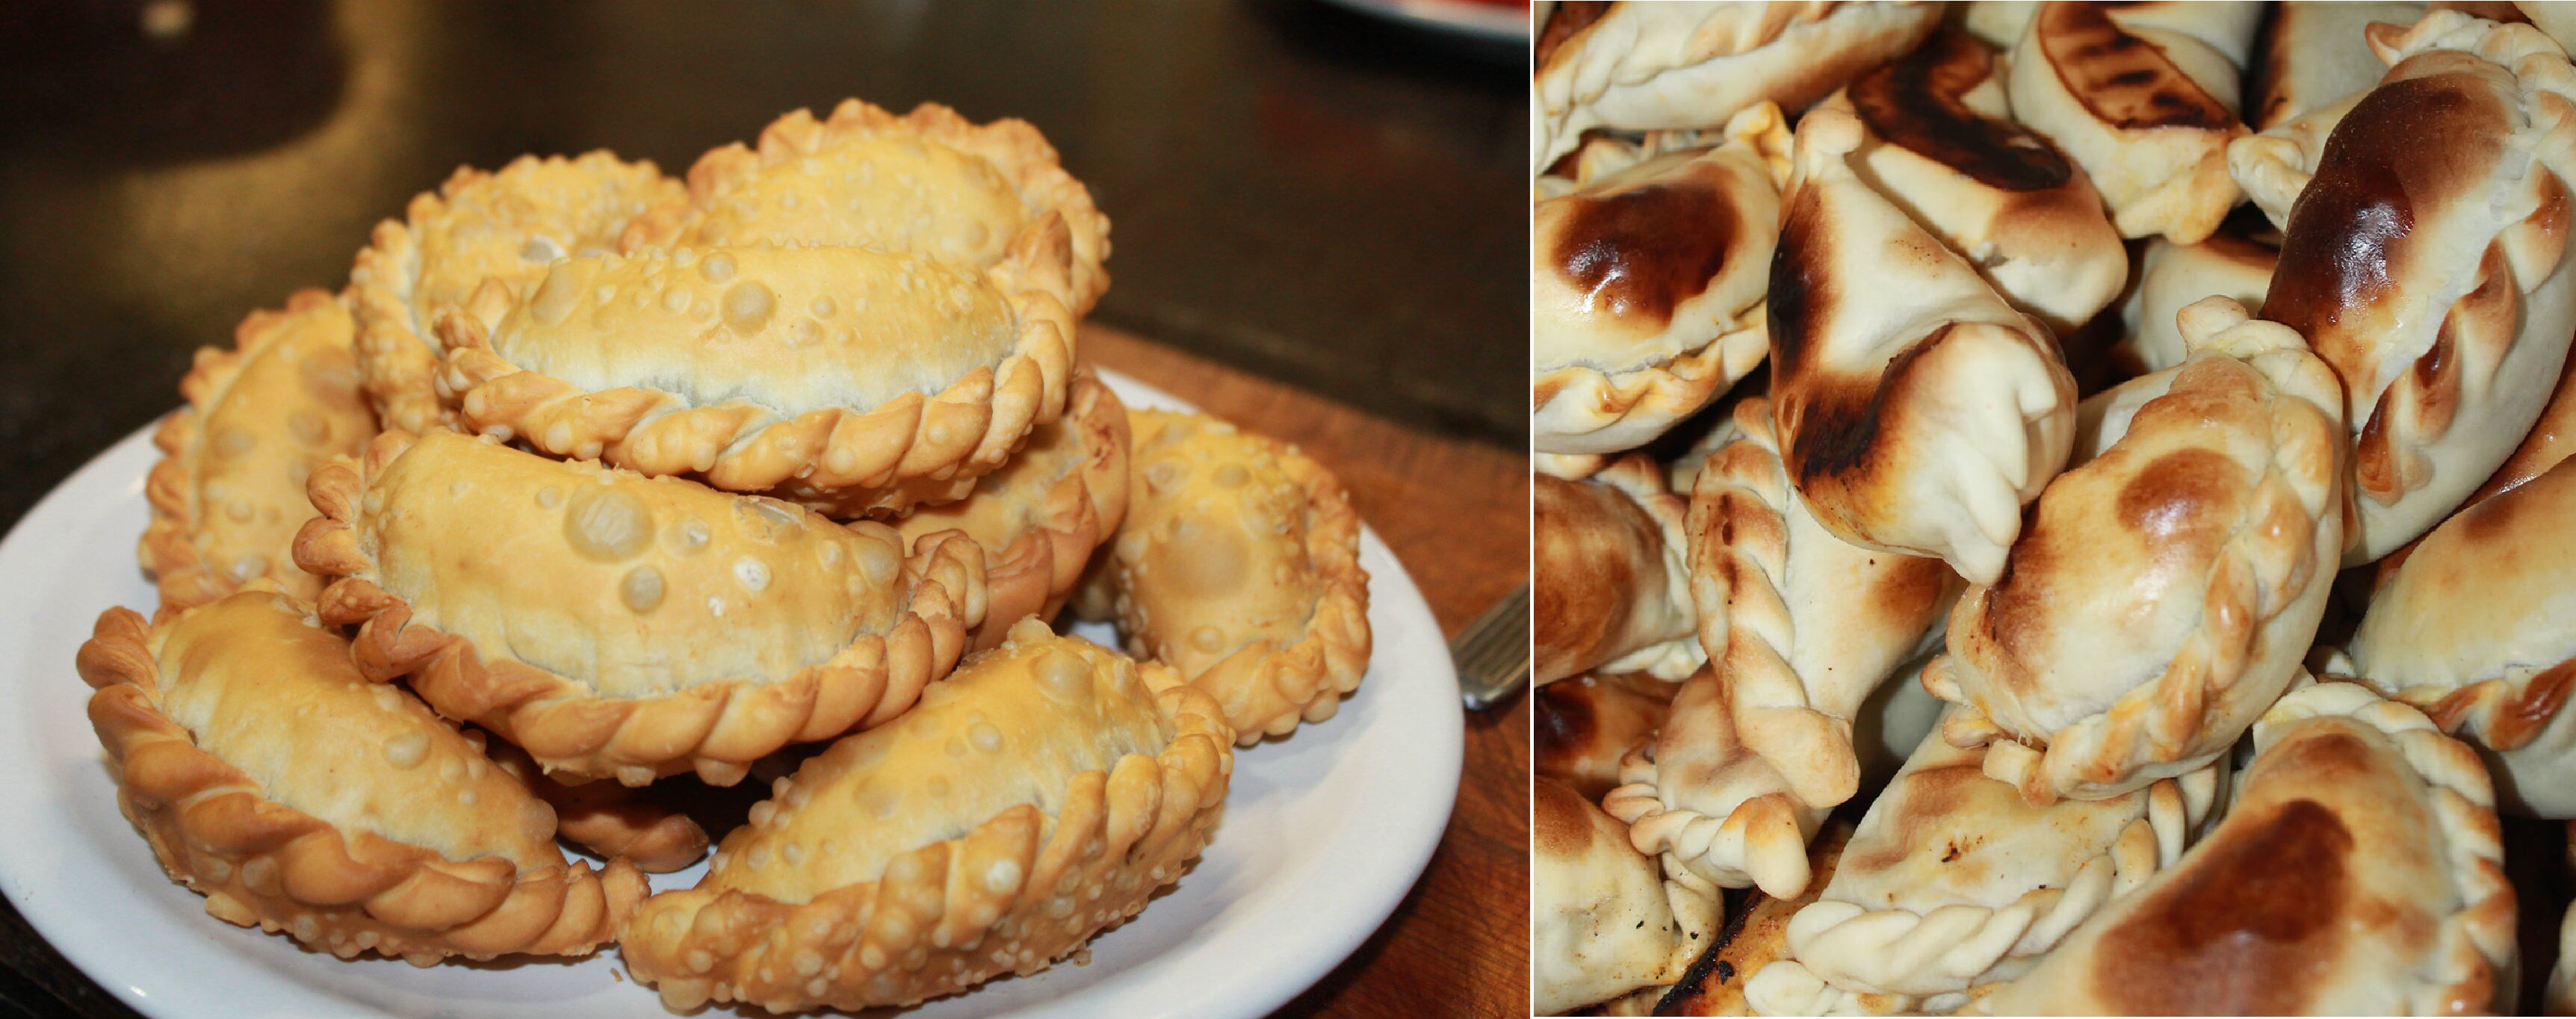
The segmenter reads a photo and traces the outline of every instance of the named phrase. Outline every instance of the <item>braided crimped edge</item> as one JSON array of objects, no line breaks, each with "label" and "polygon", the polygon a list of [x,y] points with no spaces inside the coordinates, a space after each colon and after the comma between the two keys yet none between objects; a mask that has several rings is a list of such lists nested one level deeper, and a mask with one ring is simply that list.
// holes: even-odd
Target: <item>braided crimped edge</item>
[{"label": "braided crimped edge", "polygon": [[[545,169],[568,167],[609,177],[629,177],[644,205],[638,220],[670,215],[665,209],[685,193],[678,182],[665,179],[650,161],[624,162],[604,149],[572,158],[523,156],[494,172],[461,167],[435,190],[418,194],[407,204],[404,218],[382,220],[372,231],[369,245],[356,254],[347,292],[355,320],[355,349],[364,387],[385,428],[419,432],[449,428],[453,418],[437,390],[440,349],[431,332],[436,322],[419,320],[411,304],[421,271],[421,225],[452,215],[452,202],[470,187],[507,188],[517,176]],[[459,312],[487,322],[495,320],[517,300],[505,285],[489,280],[468,296]],[[658,186],[675,192],[658,200],[648,193]]]},{"label": "braided crimped edge", "polygon": [[488,741],[485,750],[495,764],[555,810],[559,837],[604,858],[624,859],[646,873],[665,873],[681,870],[704,857],[711,843],[707,831],[681,809],[653,801],[648,792],[611,782],[569,784],[549,776],[523,751],[505,741]]},{"label": "braided crimped edge", "polygon": [[2432,811],[2442,831],[2452,889],[2461,909],[2441,921],[2436,944],[2425,956],[2424,986],[2408,1004],[2412,1014],[2445,1014],[2461,1010],[2476,1012],[2511,1002],[2497,999],[2499,976],[2514,972],[2517,947],[2514,892],[2504,873],[2500,823],[2493,809],[2492,783],[2474,749],[2445,735],[2424,713],[2399,702],[2386,700],[2362,685],[2344,682],[2319,682],[2291,692],[2267,711],[2252,729],[2256,760],[2275,743],[2280,730],[2307,719],[2341,716],[2370,726],[2389,736],[2410,769],[2425,781]]},{"label": "braided crimped edge", "polygon": [[[1154,892],[1174,881],[1214,835],[1233,769],[1232,732],[1214,701],[1156,663],[1140,663],[1139,672],[1176,734],[1156,756],[1129,754],[1108,770],[1077,774],[1054,818],[1030,804],[1007,808],[956,837],[893,857],[880,880],[838,887],[798,904],[739,890],[692,889],[655,895],[629,922],[621,940],[629,970],[677,1011],[737,1000],[784,1012],[819,1006],[842,1009],[908,1004],[968,988],[1004,973],[1031,974],[1141,910]],[[809,794],[790,778],[775,787],[780,799]]]},{"label": "braided crimped edge", "polygon": [[[1097,209],[1087,188],[1063,169],[1057,152],[1034,125],[1017,118],[1004,118],[978,126],[944,104],[922,103],[904,116],[851,97],[840,102],[824,120],[803,108],[781,116],[758,133],[755,149],[736,142],[707,152],[686,173],[693,208],[709,208],[735,186],[782,163],[846,142],[880,135],[919,138],[983,159],[1010,180],[1032,222],[1009,246],[1015,249],[1028,242],[1027,230],[1039,229],[1050,215],[1064,223],[1071,246],[1071,267],[1055,296],[1077,317],[1087,315],[1110,282],[1103,263],[1111,254],[1110,221]],[[622,250],[633,251],[645,246],[664,246],[688,233],[691,223],[655,217],[638,221],[619,242]]]},{"label": "braided crimped edge", "polygon": [[[1987,746],[1984,773],[2021,789],[2028,803],[2044,805],[2065,794],[2097,799],[2135,789],[2159,777],[2197,769],[2225,752],[2232,738],[2192,754],[2213,703],[2242,683],[2265,628],[2315,586],[2332,583],[2333,557],[2316,561],[2318,532],[2329,534],[2331,548],[2341,548],[2343,457],[2331,372],[2288,327],[2251,318],[2231,299],[2211,296],[2184,308],[2178,315],[2195,354],[2208,350],[2261,377],[2272,392],[2270,453],[2255,484],[2256,505],[2240,520],[2208,564],[2200,624],[2177,645],[2165,671],[2118,696],[2109,707],[2043,736],[2010,733],[1978,710],[1962,688],[1958,655],[1944,653],[1925,667],[1921,681],[1935,696],[1965,708],[1942,719],[1941,734],[1956,747]],[[2297,482],[2284,472],[2284,462],[2321,459],[2331,468],[2321,477]],[[1982,613],[1987,590],[1972,588],[1954,609],[1953,622]],[[2283,442],[2301,442],[2302,453],[2285,456]],[[2325,401],[2290,390],[2293,378],[2306,393],[2323,395]],[[2192,371],[2196,358],[2174,371]],[[1953,647],[1963,627],[1952,626]]]},{"label": "braided crimped edge", "polygon": [[1630,827],[1630,844],[1641,853],[1661,858],[1665,876],[1704,896],[1715,897],[1726,887],[1756,887],[1775,898],[1794,899],[1803,893],[1812,874],[1806,844],[1823,813],[1809,808],[1784,791],[1746,798],[1721,818],[1665,804],[1658,784],[1661,778],[1654,754],[1655,740],[1650,738],[1631,748],[1619,761],[1619,785],[1607,794],[1601,804],[1605,812]]},{"label": "braided crimped edge", "polygon": [[[2576,685],[2576,656],[2556,663],[2511,667],[2504,673],[2459,685],[2423,684],[2385,692],[2385,696],[2425,712],[2444,732],[2470,739],[2477,745],[2501,752],[2520,750],[2537,738],[2566,707],[2571,685]],[[2376,688],[2385,685],[2365,676],[2358,680]],[[2534,682],[2547,677],[2548,683]]]},{"label": "braided crimped edge", "polygon": [[207,896],[207,913],[231,923],[287,933],[301,943],[346,959],[370,950],[425,966],[452,955],[485,960],[504,954],[583,955],[612,940],[615,928],[648,892],[643,877],[625,860],[612,861],[600,872],[576,862],[523,873],[501,856],[461,860],[364,831],[350,832],[269,799],[256,778],[196,746],[193,736],[160,709],[160,674],[150,643],[151,628],[139,613],[120,607],[103,612],[78,658],[79,673],[95,690],[87,712],[115,766],[121,810],[146,838],[168,875]]},{"label": "braided crimped edge", "polygon": [[[220,565],[207,562],[194,537],[203,523],[193,482],[204,437],[201,420],[217,405],[249,359],[272,342],[275,329],[281,322],[338,299],[326,290],[308,287],[291,295],[282,310],[254,310],[236,328],[233,350],[201,346],[178,388],[189,404],[163,418],[151,441],[164,455],[147,474],[144,491],[152,516],[138,544],[138,559],[153,576],[164,609],[186,608],[210,602],[238,589],[242,583],[226,575]],[[279,556],[270,569],[292,566]]]},{"label": "braided crimped edge", "polygon": [[483,726],[524,749],[547,769],[639,786],[684,769],[720,787],[740,781],[753,761],[791,743],[817,741],[891,720],[910,707],[926,684],[947,674],[963,653],[967,627],[982,619],[982,550],[961,534],[921,543],[903,565],[908,588],[904,613],[886,634],[863,634],[828,660],[766,683],[746,676],[706,681],[669,694],[643,698],[603,697],[581,682],[475,646],[467,639],[412,621],[413,604],[376,583],[375,559],[356,532],[366,487],[417,440],[407,431],[380,434],[359,463],[343,458],[314,471],[307,488],[321,516],[307,523],[296,542],[295,560],[309,571],[332,580],[319,599],[319,616],[332,625],[359,624],[351,653],[364,674],[379,681],[409,674],[413,690],[441,714]]},{"label": "braided crimped edge", "polygon": [[[1630,453],[1621,455],[1586,479],[1619,492],[1637,506],[1657,526],[1663,542],[1662,556],[1668,581],[1667,590],[1631,592],[1634,598],[1661,598],[1675,605],[1688,605],[1691,599],[1688,515],[1691,501],[1687,494],[1670,491],[1665,468],[1644,454]],[[1599,673],[1644,673],[1675,684],[1686,679],[1709,660],[1697,636],[1686,631],[1671,639],[1645,645],[1588,670]]]},{"label": "braided crimped edge", "polygon": [[513,363],[492,349],[488,328],[470,315],[447,315],[436,326],[447,352],[439,381],[462,426],[487,435],[522,440],[551,455],[603,461],[648,475],[692,475],[724,491],[777,493],[826,513],[843,516],[901,513],[919,502],[958,498],[970,480],[1004,464],[1033,426],[1056,421],[1063,411],[1074,355],[1074,317],[1041,279],[1061,279],[1064,232],[1059,228],[1041,232],[1047,243],[1015,247],[1010,259],[983,274],[1011,305],[1018,340],[997,365],[977,367],[935,395],[907,391],[872,408],[824,407],[793,414],[746,399],[694,405],[677,393],[634,385],[595,391]]}]

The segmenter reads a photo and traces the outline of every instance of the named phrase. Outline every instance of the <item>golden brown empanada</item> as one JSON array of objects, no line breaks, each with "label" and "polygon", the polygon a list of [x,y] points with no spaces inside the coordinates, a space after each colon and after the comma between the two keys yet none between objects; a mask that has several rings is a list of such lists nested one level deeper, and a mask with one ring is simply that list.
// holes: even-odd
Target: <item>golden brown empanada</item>
[{"label": "golden brown empanada", "polygon": [[432,329],[448,314],[462,314],[488,326],[529,294],[557,258],[610,251],[621,232],[640,217],[674,214],[687,195],[680,183],[663,176],[651,162],[625,163],[602,150],[571,159],[523,157],[492,173],[462,167],[436,190],[412,198],[402,220],[383,220],[355,259],[348,293],[357,323],[356,358],[366,390],[385,427],[418,433],[444,427],[451,419],[436,389],[440,352]]},{"label": "golden brown empanada", "polygon": [[1590,671],[1649,673],[1668,682],[1679,682],[1707,659],[1694,637],[1685,530],[1688,496],[1665,490],[1665,471],[1643,454],[1626,454],[1579,483],[1539,474],[1533,477],[1532,529],[1534,682],[1544,685]]},{"label": "golden brown empanada", "polygon": [[1603,799],[1604,811],[1630,826],[1629,839],[1638,851],[1660,858],[1665,875],[1713,898],[1719,888],[1757,887],[1774,897],[1793,898],[1805,891],[1810,877],[1806,847],[1826,810],[1800,801],[1774,765],[1749,749],[1737,728],[1730,684],[1705,667],[1682,684],[1656,737],[1631,750],[1621,761],[1620,784]]},{"label": "golden brown empanada", "polygon": [[533,794],[554,809],[559,837],[604,858],[623,859],[649,874],[682,870],[706,855],[711,839],[703,827],[685,812],[653,800],[653,793],[668,786],[633,788],[611,781],[590,781],[571,784],[548,775],[524,751],[504,741],[490,741],[485,748],[494,763],[517,779]]},{"label": "golden brown empanada", "polygon": [[1548,1015],[1678,980],[1702,947],[1712,941],[1722,912],[1715,896],[1659,875],[1656,861],[1630,845],[1626,828],[1569,787],[1542,776],[1533,785],[1531,828],[1532,992],[1536,1013]]},{"label": "golden brown empanada", "polygon": [[179,388],[190,404],[166,417],[153,436],[163,455],[147,477],[145,491],[153,516],[140,542],[140,559],[155,576],[163,606],[183,609],[222,597],[252,578],[267,577],[306,602],[318,595],[322,581],[295,567],[290,554],[295,532],[313,514],[304,489],[310,470],[333,457],[357,453],[376,430],[374,417],[360,391],[351,347],[352,323],[346,307],[325,291],[309,288],[290,297],[283,311],[255,311],[237,327],[232,351],[202,348]]},{"label": "golden brown empanada", "polygon": [[302,944],[346,958],[371,950],[426,966],[451,955],[485,960],[503,954],[582,955],[605,943],[647,890],[639,872],[621,860],[600,871],[568,862],[554,845],[555,815],[485,757],[478,745],[396,686],[372,682],[351,665],[346,642],[318,624],[301,604],[262,581],[250,588],[148,626],[139,614],[118,607],[103,614],[78,660],[82,677],[96,688],[88,713],[113,762],[121,810],[145,836],[168,875],[207,896],[207,912],[227,922],[287,933]]},{"label": "golden brown empanada", "polygon": [[1212,700],[1157,664],[1142,665],[1024,619],[1000,647],[976,654],[893,725],[845,738],[786,778],[722,844],[699,887],[654,896],[638,911],[621,940],[629,969],[675,1009],[737,1000],[776,1011],[908,1004],[967,988],[1004,973],[1032,974],[1139,910],[1155,892],[1178,879],[1218,825],[1232,767],[1232,735]]},{"label": "golden brown empanada", "polygon": [[459,433],[385,433],[360,462],[338,461],[315,472],[310,491],[321,516],[296,541],[298,564],[335,579],[320,599],[322,617],[335,624],[361,623],[354,655],[373,679],[412,673],[414,690],[447,716],[480,724],[524,748],[547,768],[636,785],[687,768],[717,786],[738,782],[750,762],[789,743],[819,740],[893,719],[958,659],[982,599],[980,550],[959,534],[904,555],[903,540],[884,524],[839,525],[782,502],[720,493],[683,479],[652,479],[590,463],[555,461]]}]

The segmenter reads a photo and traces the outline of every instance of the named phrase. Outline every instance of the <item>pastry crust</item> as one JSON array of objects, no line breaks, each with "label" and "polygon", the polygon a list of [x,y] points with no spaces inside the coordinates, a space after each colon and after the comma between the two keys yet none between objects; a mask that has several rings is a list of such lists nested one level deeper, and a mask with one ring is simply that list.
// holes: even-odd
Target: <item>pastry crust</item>
[{"label": "pastry crust", "polygon": [[1533,602],[1534,680],[1542,685],[1590,671],[1647,673],[1670,683],[1687,677],[1707,660],[1694,636],[1685,526],[1689,498],[1666,490],[1663,470],[1644,454],[1628,454],[1580,483],[1539,475],[1533,477]]},{"label": "pastry crust", "polygon": [[321,617],[335,625],[360,624],[353,655],[371,679],[411,674],[413,688],[443,715],[480,724],[527,750],[547,769],[638,785],[688,768],[713,785],[737,783],[751,761],[791,743],[819,740],[891,720],[955,663],[983,604],[981,552],[961,536],[928,544],[905,559],[900,538],[881,524],[838,525],[783,503],[718,493],[681,479],[649,479],[587,463],[557,462],[458,433],[385,433],[360,462],[338,461],[316,472],[309,487],[320,516],[297,538],[297,562],[333,579],[320,600]]},{"label": "pastry crust", "polygon": [[350,665],[344,641],[316,624],[305,607],[262,580],[250,588],[151,625],[131,609],[109,609],[78,656],[81,676],[96,689],[88,713],[113,762],[121,809],[147,839],[168,875],[207,896],[207,912],[230,923],[258,926],[347,959],[370,950],[425,966],[452,955],[485,960],[507,954],[582,955],[611,940],[615,927],[647,892],[641,874],[621,860],[600,871],[568,862],[552,844],[554,814],[486,760],[476,743],[395,687],[370,682]]},{"label": "pastry crust", "polygon": [[2364,38],[2364,28],[2371,23],[2413,24],[2426,7],[2420,2],[2323,2],[2292,0],[2275,5],[2245,104],[2245,121],[2257,131],[2266,131],[2376,85],[2385,69]]},{"label": "pastry crust", "polygon": [[2189,353],[2176,321],[2181,308],[2208,296],[2225,296],[2259,317],[2279,252],[2227,227],[2200,243],[2182,246],[2160,237],[2148,240],[2141,260],[2138,282],[2120,307],[2124,334],[2113,354],[2131,374],[2146,374],[2181,365]]},{"label": "pastry crust", "polygon": [[1734,407],[1735,437],[1704,459],[1688,513],[1689,581],[1700,643],[1730,688],[1735,729],[1749,751],[1770,763],[1802,802],[1827,809],[1850,799],[1858,790],[1860,762],[1855,746],[1855,721],[1874,692],[1909,660],[1938,643],[1943,618],[1966,585],[1940,560],[1862,549],[1833,536],[1796,498],[1782,466],[1766,400],[1756,397]]},{"label": "pastry crust", "polygon": [[441,379],[465,428],[506,439],[522,439],[551,455],[603,461],[654,476],[688,474],[726,491],[779,493],[835,515],[885,514],[962,496],[975,477],[1002,465],[1032,429],[1061,415],[1073,356],[1073,320],[1044,279],[1061,278],[1062,230],[989,271],[960,269],[919,256],[853,247],[725,247],[572,258],[557,262],[531,296],[488,330],[476,318],[449,315],[438,324],[447,352]]},{"label": "pastry crust", "polygon": [[308,603],[319,593],[322,581],[295,567],[290,554],[295,531],[312,515],[303,484],[312,469],[335,456],[357,453],[375,432],[375,419],[360,391],[351,347],[352,323],[347,309],[328,292],[310,288],[290,296],[283,311],[255,311],[237,327],[232,351],[201,347],[179,389],[190,404],[165,418],[152,439],[163,454],[144,484],[153,515],[139,545],[140,562],[154,575],[163,607],[185,608],[209,602],[263,576]]},{"label": "pastry crust", "polygon": [[1789,921],[1829,883],[1854,829],[1851,820],[1830,817],[1809,846],[1812,878],[1805,893],[1795,898],[1776,898],[1754,890],[1738,909],[1733,910],[1707,950],[1691,967],[1683,979],[1661,995],[1651,1012],[1637,1013],[1685,1016],[1754,1016],[1746,997],[1748,981],[1771,963],[1787,956],[1786,929]]},{"label": "pastry crust", "polygon": [[1358,564],[1359,521],[1337,479],[1291,445],[1243,431],[1210,416],[1137,409],[1130,413],[1135,474],[1126,515],[1102,567],[1120,632],[1131,655],[1164,663],[1216,699],[1243,745],[1331,718],[1365,673],[1371,649],[1366,572]]},{"label": "pastry crust", "polygon": [[1021,618],[1053,619],[1080,582],[1093,551],[1115,533],[1125,516],[1131,482],[1129,421],[1125,405],[1086,368],[1076,368],[1064,418],[1038,428],[1008,464],[979,478],[975,492],[960,501],[916,509],[893,524],[909,549],[941,531],[962,530],[985,551],[987,596],[984,620],[971,637],[970,651],[995,646]]},{"label": "pastry crust", "polygon": [[[629,229],[621,247],[630,253],[648,246],[751,246],[792,243],[857,246],[914,252],[962,266],[987,268],[1043,253],[1063,274],[1031,275],[1053,287],[1056,300],[1078,317],[1087,314],[1109,284],[1110,226],[1083,185],[1061,167],[1057,153],[1035,126],[1014,117],[976,126],[945,105],[924,102],[902,117],[857,99],[845,99],[823,120],[800,108],[763,128],[752,147],[736,142],[704,154],[688,172],[689,209],[679,216],[646,218]],[[1064,241],[1053,239],[1054,222],[1063,223]]]},{"label": "pastry crust", "polygon": [[1805,891],[1810,877],[1806,847],[1826,812],[1799,800],[1776,768],[1746,747],[1736,728],[1730,685],[1706,667],[1681,684],[1658,736],[1630,751],[1621,761],[1619,786],[1603,799],[1603,810],[1629,826],[1629,840],[1639,852],[1660,858],[1667,877],[1712,898],[1719,888],[1757,887],[1774,897],[1793,898]]},{"label": "pastry crust", "polygon": [[2135,409],[2125,421],[2112,414],[2098,425],[2103,452],[2052,481],[1997,584],[1972,588],[1951,614],[1947,656],[1927,668],[1923,682],[1937,697],[1972,709],[1944,720],[1945,735],[1960,747],[1995,743],[1983,762],[1987,774],[2020,787],[2035,805],[2064,796],[2099,800],[2198,769],[2225,752],[2296,675],[2324,611],[2342,538],[2342,458],[2336,385],[2331,373],[2287,327],[2250,319],[2226,298],[2209,298],[2184,310],[2181,327],[2194,352],[2182,367],[2130,381],[2101,399]]},{"label": "pastry crust", "polygon": [[1547,1016],[1644,988],[1678,981],[1700,948],[1713,940],[1722,913],[1717,898],[1660,876],[1655,860],[1629,845],[1626,828],[1569,787],[1542,776],[1533,785],[1531,842],[1532,990],[1535,1013]]},{"label": "pastry crust", "polygon": [[687,192],[649,162],[624,163],[603,150],[572,158],[523,156],[494,173],[460,167],[438,190],[413,197],[402,219],[379,222],[368,246],[357,253],[347,293],[356,319],[356,358],[366,391],[385,427],[419,433],[446,427],[452,419],[436,388],[440,351],[432,329],[446,315],[461,314],[488,326],[528,294],[558,257],[607,252],[626,228],[640,218],[675,214]]},{"label": "pastry crust", "polygon": [[704,857],[712,841],[703,827],[688,814],[653,800],[649,791],[600,780],[571,785],[546,774],[524,751],[504,741],[490,741],[484,745],[493,762],[554,810],[559,837],[604,858],[623,859],[646,873],[666,873],[684,869]]},{"label": "pastry crust", "polygon": [[655,895],[636,914],[621,939],[628,968],[676,1010],[738,1000],[776,1011],[904,1005],[965,989],[1004,973],[1033,974],[1139,910],[1205,847],[1220,818],[1233,764],[1232,735],[1212,700],[1158,665],[1139,664],[1024,619],[1003,645],[973,657],[895,726],[846,738],[777,783],[774,797],[754,807],[748,824],[727,836],[698,888]]},{"label": "pastry crust", "polygon": [[1596,802],[1618,784],[1617,775],[1620,758],[1641,741],[1651,739],[1666,715],[1677,685],[1643,674],[1600,674],[1586,675],[1538,687],[1532,694],[1532,771],[1537,776],[1561,782],[1585,798]]},{"label": "pastry crust", "polygon": [[1797,175],[1790,186],[1769,291],[1773,414],[1789,475],[1811,513],[1838,537],[1861,546],[1942,558],[1971,581],[1993,581],[2020,526],[2022,509],[2067,460],[2076,403],[2073,380],[2047,327],[2008,304],[1962,259],[1857,175],[1853,154],[1865,136],[1861,121],[1839,109],[1819,108],[1802,120],[1797,133]]}]

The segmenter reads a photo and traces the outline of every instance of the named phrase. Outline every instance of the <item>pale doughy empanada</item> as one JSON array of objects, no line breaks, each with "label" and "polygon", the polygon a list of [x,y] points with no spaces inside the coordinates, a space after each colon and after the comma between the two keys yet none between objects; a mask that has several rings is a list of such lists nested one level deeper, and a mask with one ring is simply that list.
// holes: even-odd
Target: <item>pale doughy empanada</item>
[{"label": "pale doughy empanada", "polygon": [[1649,673],[1670,683],[1685,678],[1707,660],[1694,636],[1685,528],[1688,495],[1666,491],[1663,470],[1642,454],[1628,454],[1579,483],[1542,475],[1533,476],[1532,528],[1534,681],[1543,685],[1591,671]]},{"label": "pale doughy empanada", "polygon": [[1533,785],[1531,843],[1532,999],[1537,1014],[1548,1015],[1680,979],[1692,959],[1714,939],[1721,911],[1715,897],[1660,875],[1655,860],[1629,845],[1626,828],[1569,787],[1542,776]]},{"label": "pale doughy empanada", "polygon": [[1720,888],[1757,887],[1774,897],[1793,898],[1805,891],[1810,877],[1806,847],[1826,810],[1800,801],[1774,766],[1748,748],[1738,730],[1728,682],[1706,667],[1683,682],[1656,737],[1629,752],[1620,763],[1620,784],[1603,799],[1602,808],[1629,827],[1630,843],[1640,852],[1660,858],[1666,876],[1713,898]]}]

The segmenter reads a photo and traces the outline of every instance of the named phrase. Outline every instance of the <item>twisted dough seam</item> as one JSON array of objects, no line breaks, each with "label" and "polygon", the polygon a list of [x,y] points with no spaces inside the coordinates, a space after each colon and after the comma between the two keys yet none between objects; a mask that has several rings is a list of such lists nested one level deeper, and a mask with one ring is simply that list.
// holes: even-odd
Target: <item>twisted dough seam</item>
[{"label": "twisted dough seam", "polygon": [[[1545,373],[1534,382],[1533,417],[1542,442],[1554,446],[1581,446],[1589,443],[1548,441],[1548,436],[1585,437],[1627,422],[1632,417],[1652,415],[1678,422],[1733,386],[1768,357],[1769,343],[1763,307],[1757,304],[1741,317],[1743,327],[1721,335],[1704,346],[1656,364],[1611,373],[1586,365],[1570,365]],[[1612,452],[1568,449],[1562,452]]]},{"label": "twisted dough seam", "polygon": [[602,857],[625,860],[646,873],[667,873],[683,869],[705,856],[710,844],[709,835],[699,823],[682,810],[649,799],[651,793],[610,782],[566,783],[548,775],[522,750],[504,741],[489,741],[485,748],[494,765],[513,777],[556,812],[558,836]]},{"label": "twisted dough seam", "polygon": [[648,892],[641,874],[621,859],[598,872],[578,862],[521,873],[506,857],[449,860],[437,852],[363,831],[353,833],[268,798],[257,778],[199,748],[191,734],[161,711],[159,672],[143,616],[121,606],[104,612],[78,655],[79,673],[94,689],[87,713],[116,767],[121,811],[142,831],[168,874],[207,895],[207,912],[227,922],[279,932],[345,959],[370,950],[425,966],[453,954],[481,960],[512,953],[583,955],[612,940],[615,928]]},{"label": "twisted dough seam", "polygon": [[637,786],[686,768],[714,786],[738,783],[753,761],[790,743],[816,741],[887,722],[908,709],[928,683],[946,674],[962,655],[968,626],[980,621],[984,593],[981,549],[960,533],[925,542],[903,564],[908,591],[902,618],[885,634],[862,634],[830,659],[766,683],[745,676],[705,682],[669,694],[643,698],[602,697],[582,682],[506,657],[488,655],[469,640],[426,625],[412,625],[413,604],[376,584],[374,557],[356,532],[363,492],[416,439],[407,432],[387,432],[371,445],[363,462],[337,461],[313,472],[308,488],[321,515],[306,525],[295,545],[297,563],[332,581],[320,598],[319,615],[332,625],[359,624],[351,655],[368,678],[382,681],[410,674],[414,691],[444,716],[485,726],[525,750],[545,767]]},{"label": "twisted dough seam", "polygon": [[[2473,739],[2476,744],[2499,752],[2523,749],[2539,736],[2566,706],[2570,672],[2576,672],[2576,657],[2558,663],[2514,666],[2501,674],[2459,685],[2423,684],[2390,692],[2385,696],[2423,712],[2444,732]],[[2555,683],[2544,686],[2532,681],[2550,673]]]},{"label": "twisted dough seam", "polygon": [[1803,892],[1811,877],[1806,841],[1821,812],[1810,810],[1785,791],[1749,797],[1718,818],[1686,807],[1666,807],[1651,738],[1628,751],[1619,762],[1619,786],[1606,795],[1601,806],[1608,815],[1630,826],[1630,843],[1641,853],[1663,859],[1665,876],[1704,896],[1718,896],[1722,887],[1756,887],[1777,898],[1794,898]]}]

